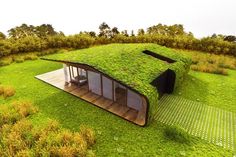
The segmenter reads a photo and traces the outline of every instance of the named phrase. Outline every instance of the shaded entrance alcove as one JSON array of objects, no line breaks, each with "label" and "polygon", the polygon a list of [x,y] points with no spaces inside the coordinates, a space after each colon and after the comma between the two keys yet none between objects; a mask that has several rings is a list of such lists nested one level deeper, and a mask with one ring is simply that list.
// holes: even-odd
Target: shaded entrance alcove
[{"label": "shaded entrance alcove", "polygon": [[161,97],[164,93],[168,93],[169,94],[173,92],[174,88],[176,75],[174,71],[169,69],[168,69],[150,83],[157,88],[159,94],[159,98],[161,98]]}]

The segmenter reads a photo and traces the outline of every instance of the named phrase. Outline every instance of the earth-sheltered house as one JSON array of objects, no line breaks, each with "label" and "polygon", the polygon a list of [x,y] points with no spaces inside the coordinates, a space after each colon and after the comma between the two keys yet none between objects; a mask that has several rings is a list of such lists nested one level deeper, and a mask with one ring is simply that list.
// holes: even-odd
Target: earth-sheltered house
[{"label": "earth-sheltered house", "polygon": [[191,63],[190,59],[175,52],[171,49],[154,44],[109,44],[109,45],[93,47],[55,55],[49,56],[41,59],[63,63],[63,69],[36,76],[37,78],[57,87],[78,97],[125,119],[141,126],[146,125],[149,120],[155,116],[158,105],[158,99],[165,93],[171,93],[181,82],[188,71]]}]

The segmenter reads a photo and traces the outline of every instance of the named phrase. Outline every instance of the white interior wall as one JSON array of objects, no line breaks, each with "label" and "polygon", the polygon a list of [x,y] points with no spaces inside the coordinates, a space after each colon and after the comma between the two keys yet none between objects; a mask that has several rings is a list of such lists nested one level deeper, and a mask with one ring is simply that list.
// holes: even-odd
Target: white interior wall
[{"label": "white interior wall", "polygon": [[130,90],[128,90],[127,97],[127,106],[134,109],[139,110],[141,109],[142,105],[142,99],[140,95],[135,93],[136,92],[134,92]]},{"label": "white interior wall", "polygon": [[82,74],[80,75],[86,76],[86,72],[83,68],[82,70]]},{"label": "white interior wall", "polygon": [[104,97],[112,100],[112,80],[111,80],[104,76],[102,76],[103,90],[103,95]]},{"label": "white interior wall", "polygon": [[63,64],[63,68],[64,74],[65,82],[69,82],[69,77],[68,70],[68,66],[65,64]]},{"label": "white interior wall", "polygon": [[79,75],[82,75],[82,69],[80,68],[78,68]]},{"label": "white interior wall", "polygon": [[88,76],[89,90],[96,94],[101,95],[101,80],[100,75],[101,74],[90,71],[88,71]]},{"label": "white interior wall", "polygon": [[86,76],[86,71],[84,69],[80,68],[78,68],[79,75],[84,76]]},{"label": "white interior wall", "polygon": [[[74,77],[78,76],[77,72],[77,68],[72,66],[73,74],[74,72]],[[73,75],[72,76],[73,78]]]}]

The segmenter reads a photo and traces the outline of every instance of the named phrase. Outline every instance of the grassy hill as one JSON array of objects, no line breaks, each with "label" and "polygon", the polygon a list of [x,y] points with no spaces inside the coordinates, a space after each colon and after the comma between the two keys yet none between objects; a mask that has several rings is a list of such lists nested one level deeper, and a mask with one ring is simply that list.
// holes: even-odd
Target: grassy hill
[{"label": "grassy hill", "polygon": [[[95,130],[97,142],[93,148],[97,156],[233,156],[232,152],[206,142],[197,138],[191,137],[189,143],[180,143],[165,136],[166,126],[157,121],[146,127],[139,127],[101,109],[87,103],[71,95],[42,82],[34,78],[34,76],[54,70],[62,68],[61,64],[43,61],[41,60],[36,60],[34,61],[27,61],[23,63],[14,63],[8,66],[0,67],[0,80],[1,84],[14,86],[16,90],[15,96],[6,99],[0,98],[0,105],[6,105],[15,100],[29,100],[36,104],[40,112],[28,118],[35,124],[33,125],[44,125],[48,120],[50,118],[58,120],[64,128],[70,129],[72,131],[79,131],[79,125],[84,124]],[[217,75],[191,71],[185,80],[182,86],[177,89],[174,94],[182,96],[189,99],[195,100],[236,112],[235,99],[235,82],[236,70],[230,70],[228,76]]]}]

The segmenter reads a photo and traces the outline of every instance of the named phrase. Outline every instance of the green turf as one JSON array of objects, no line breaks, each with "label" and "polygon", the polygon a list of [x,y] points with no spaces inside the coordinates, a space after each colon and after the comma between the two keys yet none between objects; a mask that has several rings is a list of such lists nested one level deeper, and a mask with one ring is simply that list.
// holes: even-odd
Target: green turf
[{"label": "green turf", "polygon": [[[184,76],[189,70],[190,64],[191,62],[189,58],[184,55],[178,54],[174,50],[155,44],[109,44],[109,45],[93,47],[91,48],[73,51],[67,53],[63,53],[55,55],[48,56],[43,58],[52,60],[57,61],[64,61],[72,63],[80,63],[84,64],[89,65],[102,72],[130,87],[136,90],[140,93],[147,97],[149,101],[149,117],[156,112],[157,103],[158,95],[156,88],[150,84],[150,83],[166,70],[169,69],[173,70],[175,72],[176,76],[175,86],[178,86],[180,82],[182,82]],[[164,61],[143,53],[144,50],[148,50],[175,60],[176,62],[172,63],[168,63]]]},{"label": "green turf", "polygon": [[[61,123],[63,127],[67,128],[73,131],[78,131],[80,125],[83,124],[87,125],[95,130],[97,138],[97,142],[93,148],[98,156],[182,156],[232,156],[232,153],[221,148],[205,142],[199,139],[192,138],[190,144],[181,144],[165,138],[163,131],[164,126],[161,123],[155,122],[146,127],[140,127],[124,120],[99,108],[89,104],[73,96],[47,84],[34,78],[34,76],[57,69],[62,67],[61,64],[39,60],[34,61],[27,61],[23,63],[14,64],[0,68],[0,83],[7,85],[13,85],[16,89],[16,95],[6,100],[0,97],[0,104],[8,103],[17,99],[25,99],[33,101],[39,108],[40,112],[36,115],[31,117],[32,121],[37,125],[43,123],[48,120],[49,117],[57,120]],[[192,73],[191,71],[188,82],[197,74],[202,75],[199,73]],[[199,95],[206,95],[202,91]],[[198,82],[204,82],[204,80],[202,81],[198,80]],[[200,88],[203,86],[196,86]],[[207,74],[206,77],[211,75]]]},{"label": "green turf", "polygon": [[209,105],[221,108],[229,111],[236,112],[236,71],[234,70],[228,70],[228,76],[217,75],[215,74],[211,74],[199,72],[190,71],[189,74],[183,82],[181,86],[173,93],[176,95],[178,95],[188,99],[205,103]]}]

